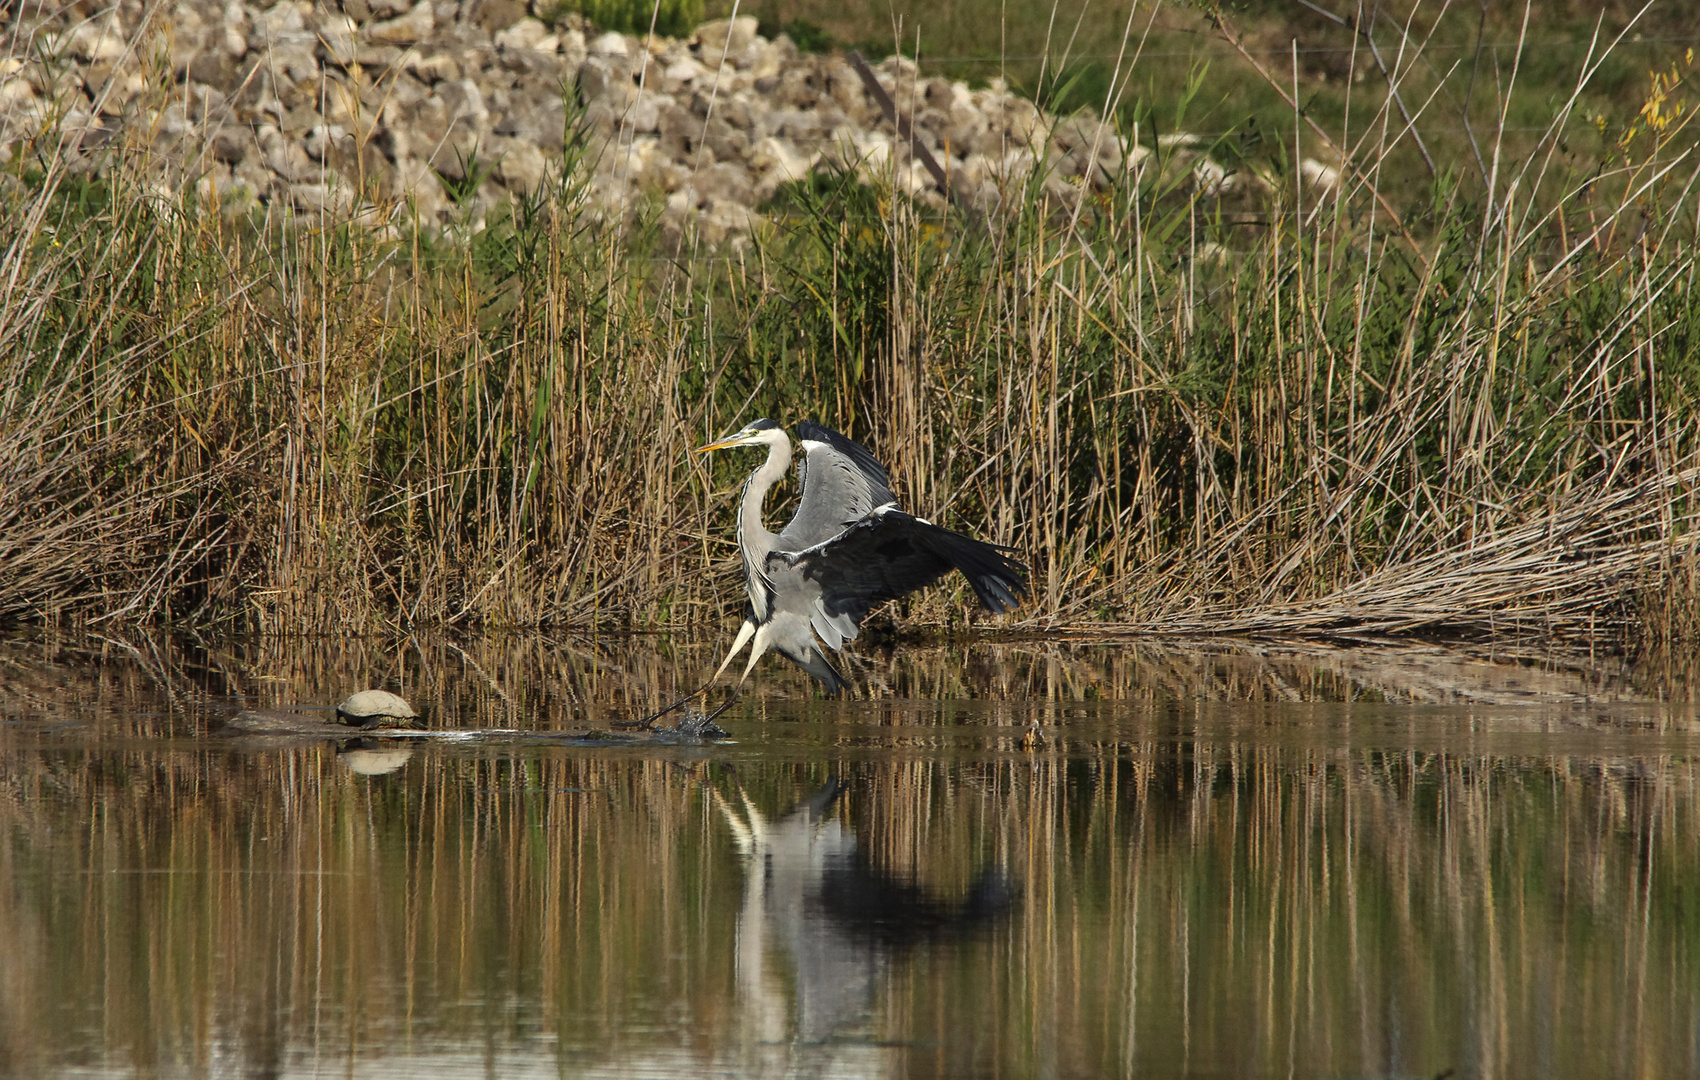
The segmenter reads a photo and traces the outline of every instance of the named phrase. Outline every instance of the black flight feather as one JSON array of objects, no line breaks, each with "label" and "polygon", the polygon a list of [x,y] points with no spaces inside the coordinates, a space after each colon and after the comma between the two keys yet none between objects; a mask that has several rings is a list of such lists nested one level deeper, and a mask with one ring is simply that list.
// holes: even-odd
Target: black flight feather
[{"label": "black flight feather", "polygon": [[865,518],[834,539],[798,554],[775,553],[769,558],[782,558],[801,569],[821,589],[821,601],[829,615],[848,614],[858,624],[874,606],[931,584],[954,569],[962,571],[984,607],[997,615],[1014,608],[1026,593],[1026,567],[1003,553],[1007,550],[891,509]]}]

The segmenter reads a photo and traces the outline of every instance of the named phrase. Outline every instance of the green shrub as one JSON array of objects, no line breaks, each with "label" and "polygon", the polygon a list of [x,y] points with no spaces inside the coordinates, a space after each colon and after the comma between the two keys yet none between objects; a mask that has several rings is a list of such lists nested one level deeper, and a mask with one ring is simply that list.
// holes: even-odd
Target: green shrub
[{"label": "green shrub", "polygon": [[566,0],[565,9],[579,12],[588,20],[603,29],[633,34],[649,33],[653,22],[654,31],[661,36],[678,38],[688,36],[703,19],[704,7],[703,0]]}]

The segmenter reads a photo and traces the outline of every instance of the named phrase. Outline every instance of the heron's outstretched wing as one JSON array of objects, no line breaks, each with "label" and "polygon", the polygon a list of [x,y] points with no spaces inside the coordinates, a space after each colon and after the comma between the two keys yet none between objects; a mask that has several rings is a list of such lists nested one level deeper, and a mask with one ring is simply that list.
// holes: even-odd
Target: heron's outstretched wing
[{"label": "heron's outstretched wing", "polygon": [[1026,568],[1000,548],[893,509],[878,509],[832,539],[797,553],[775,552],[768,557],[796,567],[819,591],[817,602],[828,619],[847,616],[857,624],[874,606],[926,586],[956,568],[964,574],[984,607],[996,614],[1008,611],[1026,594]]},{"label": "heron's outstretched wing", "polygon": [[781,549],[795,553],[833,539],[880,507],[897,504],[885,470],[868,450],[842,435],[813,421],[804,421],[797,427],[805,455],[800,463],[801,491],[797,512],[780,534]]}]

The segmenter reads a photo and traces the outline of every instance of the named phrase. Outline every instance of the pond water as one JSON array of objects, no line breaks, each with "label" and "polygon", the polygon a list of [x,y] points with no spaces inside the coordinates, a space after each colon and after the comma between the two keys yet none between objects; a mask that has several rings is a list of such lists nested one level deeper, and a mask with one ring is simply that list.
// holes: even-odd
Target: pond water
[{"label": "pond water", "polygon": [[26,1077],[758,1077],[1655,1077],[1700,1075],[1700,725],[1690,704],[1659,699],[1622,675],[1548,660],[1512,662],[1418,648],[1368,650],[1020,644],[866,652],[854,675],[864,698],[829,702],[777,663],[720,718],[726,741],[364,740],[229,735],[222,725],[241,708],[322,708],[367,685],[398,691],[422,711],[427,727],[576,732],[647,712],[710,670],[724,642],[518,640],[266,643],[215,649],[164,639],[76,638],[0,642],[0,1075]]}]

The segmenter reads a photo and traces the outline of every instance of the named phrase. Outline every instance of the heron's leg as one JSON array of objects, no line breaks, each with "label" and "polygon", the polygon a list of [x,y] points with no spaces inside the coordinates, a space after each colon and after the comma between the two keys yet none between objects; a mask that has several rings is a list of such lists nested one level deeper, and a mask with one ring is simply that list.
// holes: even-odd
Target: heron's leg
[{"label": "heron's leg", "polygon": [[737,634],[731,649],[714,674],[705,686],[715,682],[749,641],[755,632],[755,627],[752,621],[745,619]]},{"label": "heron's leg", "polygon": [[755,667],[757,662],[770,646],[768,639],[771,622],[765,624],[754,632],[754,642],[748,662],[737,684],[740,689]]},{"label": "heron's leg", "polygon": [[[651,729],[657,720],[684,705],[713,684],[756,632],[753,622],[746,620],[740,628],[730,652],[712,677],[696,689],[667,706],[637,721],[615,721],[612,726],[624,729],[636,728]],[[727,702],[704,719],[711,721],[727,710],[739,695],[735,692]],[[755,663],[752,656],[751,667]],[[745,677],[749,673],[746,668]]]}]

